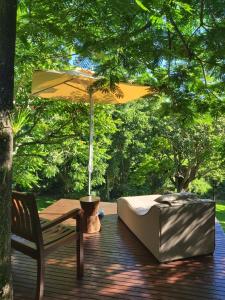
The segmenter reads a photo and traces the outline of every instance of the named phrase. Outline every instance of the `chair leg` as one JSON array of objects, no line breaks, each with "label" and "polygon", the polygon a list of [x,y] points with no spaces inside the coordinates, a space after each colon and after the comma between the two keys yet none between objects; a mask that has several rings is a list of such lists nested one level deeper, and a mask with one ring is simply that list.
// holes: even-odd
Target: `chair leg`
[{"label": "chair leg", "polygon": [[36,291],[36,295],[35,300],[41,300],[43,299],[44,289],[44,270],[45,272],[44,258],[41,254],[37,261],[37,280]]},{"label": "chair leg", "polygon": [[83,277],[84,265],[83,261],[84,259],[83,242],[83,235],[82,233],[78,233],[77,239],[76,250],[77,266],[77,278],[80,279]]}]

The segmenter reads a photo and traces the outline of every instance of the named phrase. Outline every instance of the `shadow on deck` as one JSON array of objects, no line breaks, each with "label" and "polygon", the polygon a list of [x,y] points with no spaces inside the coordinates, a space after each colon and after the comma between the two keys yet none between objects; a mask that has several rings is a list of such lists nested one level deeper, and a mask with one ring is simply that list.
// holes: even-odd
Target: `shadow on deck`
[{"label": "shadow on deck", "polygon": [[[119,299],[123,300],[130,299],[163,299],[167,300],[200,299],[225,299],[225,236],[219,224],[216,225],[216,250],[214,256],[201,257],[168,263],[159,264],[156,260],[117,217],[116,212],[116,204],[102,203],[101,205],[106,214],[102,222],[102,232],[85,236],[84,244],[85,254],[85,271],[84,278],[80,281],[76,279],[75,264],[75,248],[73,244],[61,248],[47,259],[46,270],[45,300],[96,299],[96,300]],[[36,272],[35,261],[17,252],[13,252],[13,273],[15,300],[27,300],[34,299]],[[56,207],[51,216],[48,208],[42,215],[51,219],[59,213]],[[76,207],[79,201],[72,201]]]}]

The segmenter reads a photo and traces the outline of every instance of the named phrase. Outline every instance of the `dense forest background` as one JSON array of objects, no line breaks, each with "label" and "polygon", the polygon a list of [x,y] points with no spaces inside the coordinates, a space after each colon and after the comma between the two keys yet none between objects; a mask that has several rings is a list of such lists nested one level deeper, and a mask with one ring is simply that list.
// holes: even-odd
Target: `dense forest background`
[{"label": "dense forest background", "polygon": [[105,200],[113,200],[122,195],[136,195],[188,190],[211,198],[215,189],[217,193],[216,197],[222,199],[225,195],[225,118],[224,77],[225,63],[225,20],[224,1],[193,1],[161,1],[101,0],[27,1],[20,1],[18,12],[16,70],[15,108],[12,117],[14,137],[14,161],[13,180],[15,189],[33,191],[39,194],[57,196],[78,197],[87,193],[88,171],[89,105],[39,99],[30,96],[31,88],[32,74],[35,69],[46,69],[67,70],[77,67],[90,68],[107,79],[108,84],[115,84],[120,81],[130,81],[151,86],[155,91],[153,96],[124,105],[95,105],[95,130],[93,188],[95,193]]}]

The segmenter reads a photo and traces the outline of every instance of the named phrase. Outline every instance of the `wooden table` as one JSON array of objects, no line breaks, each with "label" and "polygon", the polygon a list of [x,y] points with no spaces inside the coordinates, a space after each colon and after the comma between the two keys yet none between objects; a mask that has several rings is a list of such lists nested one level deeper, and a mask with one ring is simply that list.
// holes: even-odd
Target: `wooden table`
[{"label": "wooden table", "polygon": [[90,196],[87,196],[80,198],[81,209],[82,208],[84,212],[83,221],[83,229],[84,233],[95,233],[100,231],[101,225],[98,215],[99,210],[100,198],[98,197]]},{"label": "wooden table", "polygon": [[[40,212],[40,217],[44,219],[51,220],[55,219],[56,218],[73,209],[82,207],[81,206],[79,200],[71,199],[60,199],[54,203]],[[100,202],[100,209],[103,209],[105,215],[113,215],[117,214],[117,208],[116,203],[104,202]],[[74,226],[75,224],[75,220],[71,219],[68,220],[63,223],[65,224]]]}]

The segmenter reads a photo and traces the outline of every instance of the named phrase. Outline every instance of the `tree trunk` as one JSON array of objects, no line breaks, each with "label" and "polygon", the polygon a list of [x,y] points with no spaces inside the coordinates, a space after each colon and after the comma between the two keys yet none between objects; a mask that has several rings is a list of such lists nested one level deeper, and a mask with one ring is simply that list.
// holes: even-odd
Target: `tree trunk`
[{"label": "tree trunk", "polygon": [[182,172],[180,169],[175,176],[174,182],[176,187],[177,192],[187,192],[189,187],[189,185],[196,177],[196,175],[198,171],[199,166],[198,165],[194,165],[194,166],[188,168],[184,167],[182,168]]},{"label": "tree trunk", "polygon": [[13,144],[12,131],[10,123],[10,113],[13,107],[14,69],[15,42],[16,30],[16,18],[17,0],[0,0],[0,299],[13,299],[10,262],[11,250],[10,245],[11,209],[10,211],[11,203],[11,189],[12,167],[12,152]]},{"label": "tree trunk", "polygon": [[10,235],[11,213],[10,214],[11,193],[12,155],[12,133],[9,118],[8,112],[0,112],[0,299],[12,299],[11,277],[10,274]]}]

